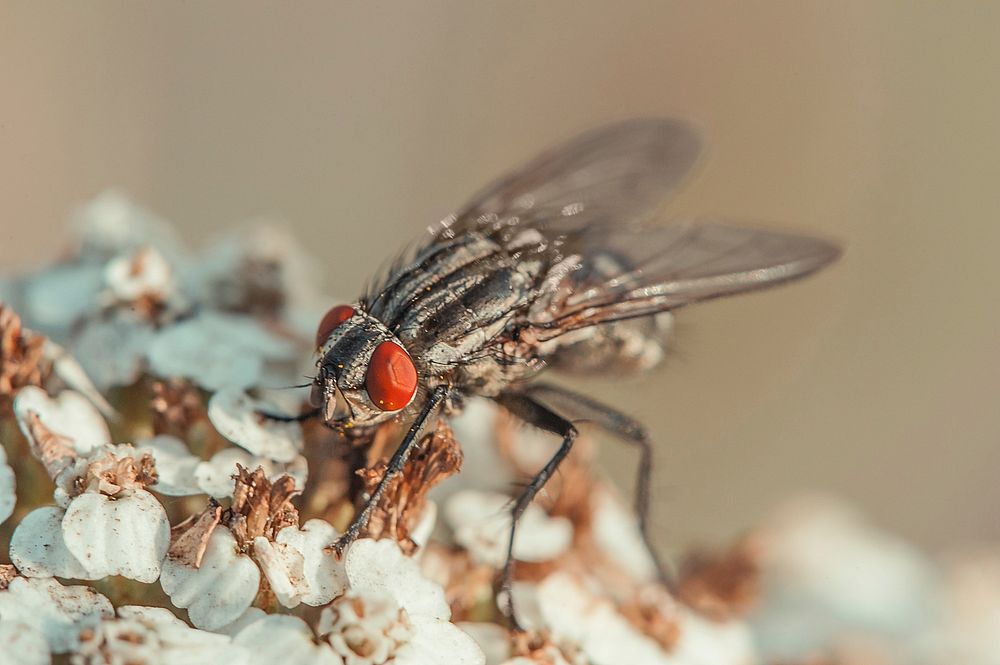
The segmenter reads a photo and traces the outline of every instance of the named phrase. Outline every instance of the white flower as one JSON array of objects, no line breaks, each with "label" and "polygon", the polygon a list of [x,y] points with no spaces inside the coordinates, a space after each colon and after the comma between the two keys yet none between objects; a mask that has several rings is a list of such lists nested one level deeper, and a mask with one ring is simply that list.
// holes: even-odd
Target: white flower
[{"label": "white flower", "polygon": [[262,457],[256,457],[245,451],[237,448],[227,448],[218,452],[208,461],[200,462],[194,470],[194,479],[201,491],[217,499],[232,497],[234,489],[233,475],[236,471],[237,464],[252,471],[260,466],[269,480],[275,480],[284,475],[288,475],[294,479],[296,487],[300,489],[305,486],[307,475],[307,461],[302,455],[297,456],[288,464],[281,464]]},{"label": "white flower", "polygon": [[37,627],[16,621],[0,618],[0,655],[0,661],[10,665],[49,665],[51,661],[50,649],[43,633]]},{"label": "white flower", "polygon": [[[510,512],[512,501],[508,496],[497,493],[463,490],[451,496],[444,508],[445,519],[454,532],[456,542],[468,549],[477,562],[497,567],[502,566],[506,560],[507,548],[512,521]],[[565,518],[548,516],[542,508],[531,503],[519,520],[514,540],[514,558],[528,562],[538,562],[550,560],[566,552],[571,544],[573,528],[571,522]]]},{"label": "white flower", "polygon": [[200,566],[196,568],[168,559],[164,561],[160,579],[161,586],[175,606],[188,609],[190,620],[196,627],[208,630],[215,630],[235,621],[248,609],[259,591],[260,571],[255,563],[247,556],[238,551],[237,544],[229,529],[220,525],[211,534]]},{"label": "white flower", "polygon": [[107,663],[147,663],[151,665],[182,663],[186,665],[210,665],[224,661],[229,665],[242,665],[248,661],[249,655],[246,650],[233,644],[228,636],[193,629],[164,608],[126,606],[118,609],[118,617],[105,618],[94,626],[81,632],[71,660],[74,665],[101,665]]},{"label": "white flower", "polygon": [[16,501],[16,483],[14,471],[6,462],[6,452],[2,445],[0,445],[0,526],[13,512]]},{"label": "white flower", "polygon": [[41,507],[28,514],[16,528],[11,540],[10,558],[25,575],[41,577],[54,576],[84,579],[98,579],[111,575],[118,575],[144,582],[156,581],[169,544],[169,523],[163,506],[141,486],[141,460],[137,463],[132,446],[121,446],[104,446],[91,451],[88,456],[76,458],[56,476],[57,498],[61,507]]},{"label": "white flower", "polygon": [[256,320],[248,316],[208,311],[163,329],[153,339],[149,352],[150,369],[158,376],[187,378],[210,390],[217,390],[224,387],[247,388],[257,384],[268,362],[295,363],[298,352],[294,344],[271,333]]},{"label": "white flower", "polygon": [[638,665],[749,665],[756,662],[748,628],[739,622],[713,623],[686,610],[680,612],[680,637],[669,653],[652,639],[642,633],[619,612],[609,598],[600,593],[592,583],[565,572],[555,572],[538,584],[516,583],[514,590],[515,607],[522,626],[537,630],[548,630],[556,641],[578,646],[592,665],[618,665],[623,662]]},{"label": "white flower", "polygon": [[288,474],[294,479],[298,488],[304,488],[307,476],[307,461],[300,454],[287,464],[277,463],[267,458],[255,456],[239,448],[227,448],[218,452],[209,460],[205,461],[190,453],[186,445],[179,439],[170,435],[160,435],[137,442],[137,453],[149,452],[155,460],[158,477],[157,482],[150,488],[161,494],[169,496],[187,496],[204,493],[217,499],[232,497],[234,489],[233,475],[238,465],[251,470],[261,467],[271,481]]},{"label": "white flower", "polygon": [[231,388],[217,391],[211,398],[208,407],[208,417],[212,423],[222,436],[255,455],[281,462],[291,462],[298,454],[302,447],[302,428],[298,422],[282,422],[264,418],[260,413],[274,411],[272,406],[253,399],[240,390]]},{"label": "white flower", "polygon": [[626,508],[619,499],[609,490],[601,488],[593,499],[592,534],[596,545],[625,572],[638,582],[649,582],[655,580],[657,576],[656,564],[645,543],[640,532],[638,520],[634,513]]},{"label": "white flower", "polygon": [[849,632],[891,638],[903,634],[916,634],[924,630],[926,619],[936,601],[934,597],[938,581],[929,561],[912,546],[870,524],[857,512],[836,499],[813,496],[793,500],[774,513],[760,530],[763,603],[754,616],[755,629],[765,657],[776,659],[792,658],[825,649]]},{"label": "white flower", "polygon": [[234,638],[234,643],[247,649],[251,653],[250,665],[271,665],[275,663],[293,663],[297,665],[344,665],[344,661],[326,644],[316,644],[312,631],[304,621],[294,616],[280,615],[271,615],[259,620],[242,629]]},{"label": "white flower", "polygon": [[0,623],[19,623],[41,631],[53,653],[66,653],[75,646],[80,627],[96,624],[99,619],[112,616],[113,610],[109,600],[89,587],[79,586],[63,586],[53,579],[31,579],[16,577],[10,583],[7,589],[0,592]]},{"label": "white flower", "polygon": [[253,542],[253,556],[260,566],[278,600],[284,607],[294,608],[301,602],[315,607],[329,602],[346,588],[346,577],[342,565],[326,551],[336,540],[339,534],[333,527],[321,520],[314,519],[306,522],[301,528],[290,526],[279,531],[273,543],[259,535]]},{"label": "white flower", "polygon": [[28,279],[25,288],[26,319],[33,327],[58,338],[64,338],[73,325],[97,307],[98,296],[103,286],[103,270],[100,265],[86,264],[66,264],[53,267]]}]

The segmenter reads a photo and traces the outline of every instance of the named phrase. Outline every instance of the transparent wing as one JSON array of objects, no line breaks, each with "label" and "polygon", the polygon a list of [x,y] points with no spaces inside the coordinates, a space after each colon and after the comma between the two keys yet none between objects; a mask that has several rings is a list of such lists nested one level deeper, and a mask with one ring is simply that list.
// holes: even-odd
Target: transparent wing
[{"label": "transparent wing", "polygon": [[806,276],[835,260],[841,252],[836,245],[821,239],[753,228],[717,221],[695,220],[671,223],[657,227],[594,230],[568,236],[566,250],[579,257],[579,266],[567,274],[562,288],[553,291],[562,295],[552,299],[533,326],[551,332],[547,337],[583,327],[657,313],[692,303],[764,288]]},{"label": "transparent wing", "polygon": [[505,244],[524,229],[534,229],[550,244],[562,235],[586,227],[609,225],[620,227],[648,217],[691,169],[700,151],[700,142],[695,131],[684,123],[669,119],[641,119],[622,122],[593,130],[546,152],[482,190],[463,208],[432,230],[435,238],[446,239],[474,230],[485,233]]}]

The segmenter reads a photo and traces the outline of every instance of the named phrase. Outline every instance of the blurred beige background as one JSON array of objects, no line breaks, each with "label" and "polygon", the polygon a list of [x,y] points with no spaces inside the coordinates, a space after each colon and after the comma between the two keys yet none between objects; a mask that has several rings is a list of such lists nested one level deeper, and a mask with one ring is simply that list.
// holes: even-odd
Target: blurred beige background
[{"label": "blurred beige background", "polygon": [[[656,523],[666,544],[725,537],[751,523],[784,495],[806,488],[838,491],[860,502],[881,522],[930,547],[1000,537],[1000,415],[999,286],[1000,74],[1000,4],[883,2],[527,3],[249,3],[4,2],[0,7],[0,263],[6,269],[55,254],[63,221],[74,206],[111,184],[177,223],[192,242],[254,215],[283,216],[326,260],[330,292],[354,297],[374,266],[485,181],[547,144],[604,121],[639,115],[674,114],[701,124],[712,148],[699,174],[667,212],[717,214],[769,221],[842,239],[849,251],[842,263],[807,283],[683,311],[675,354],[664,369],[637,381],[593,385],[593,391],[649,422],[659,443]],[[607,441],[607,458],[617,477],[630,480],[634,455]]]}]

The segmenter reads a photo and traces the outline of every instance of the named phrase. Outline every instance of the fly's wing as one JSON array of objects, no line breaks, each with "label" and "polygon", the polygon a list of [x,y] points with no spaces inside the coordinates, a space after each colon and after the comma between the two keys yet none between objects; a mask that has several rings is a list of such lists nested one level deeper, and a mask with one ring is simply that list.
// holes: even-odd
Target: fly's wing
[{"label": "fly's wing", "polygon": [[432,230],[436,241],[446,241],[464,233],[478,230],[506,246],[524,230],[536,230],[548,249],[563,236],[588,228],[611,225],[619,228],[649,217],[656,208],[679,184],[695,163],[700,151],[700,142],[695,131],[684,123],[669,119],[640,119],[618,123],[593,130],[544,153],[480,191],[469,203]]},{"label": "fly's wing", "polygon": [[695,220],[674,222],[659,227],[612,229],[599,229],[567,237],[566,250],[578,259],[579,268],[567,273],[563,285],[530,322],[543,339],[583,327],[654,314],[692,303],[764,288],[806,276],[835,260],[841,252],[836,245],[816,238],[746,227],[718,221]]}]

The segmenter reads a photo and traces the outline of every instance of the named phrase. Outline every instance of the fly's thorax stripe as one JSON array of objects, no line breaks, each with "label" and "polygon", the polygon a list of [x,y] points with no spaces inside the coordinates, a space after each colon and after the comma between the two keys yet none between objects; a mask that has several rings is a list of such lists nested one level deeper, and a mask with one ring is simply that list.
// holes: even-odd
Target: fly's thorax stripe
[{"label": "fly's thorax stripe", "polygon": [[472,234],[455,240],[440,248],[433,246],[423,252],[408,266],[395,275],[390,276],[391,283],[372,312],[391,327],[398,325],[401,314],[424,295],[454,275],[458,274],[476,262],[484,260],[500,251],[500,247],[492,241],[478,234]]}]

